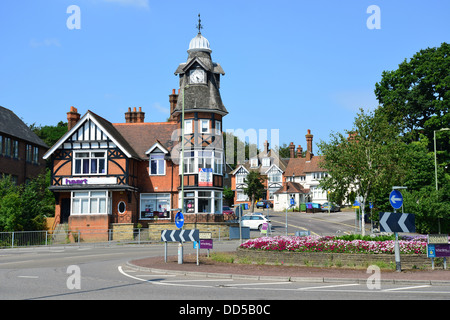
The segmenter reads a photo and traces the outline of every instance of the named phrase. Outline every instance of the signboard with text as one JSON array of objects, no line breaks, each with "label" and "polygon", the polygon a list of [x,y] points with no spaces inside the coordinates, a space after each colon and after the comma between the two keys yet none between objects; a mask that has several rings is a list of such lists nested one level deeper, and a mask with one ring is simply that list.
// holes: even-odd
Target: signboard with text
[{"label": "signboard with text", "polygon": [[201,186],[213,186],[213,169],[211,168],[201,168],[199,169],[198,180],[198,185]]}]

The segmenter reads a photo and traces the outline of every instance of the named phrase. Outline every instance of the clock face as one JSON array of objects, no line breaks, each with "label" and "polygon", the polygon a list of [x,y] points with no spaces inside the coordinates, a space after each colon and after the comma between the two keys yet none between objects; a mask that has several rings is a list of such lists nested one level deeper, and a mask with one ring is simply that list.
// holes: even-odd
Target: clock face
[{"label": "clock face", "polygon": [[205,74],[206,73],[202,70],[200,69],[190,70],[190,83],[194,84],[199,83],[206,83]]}]

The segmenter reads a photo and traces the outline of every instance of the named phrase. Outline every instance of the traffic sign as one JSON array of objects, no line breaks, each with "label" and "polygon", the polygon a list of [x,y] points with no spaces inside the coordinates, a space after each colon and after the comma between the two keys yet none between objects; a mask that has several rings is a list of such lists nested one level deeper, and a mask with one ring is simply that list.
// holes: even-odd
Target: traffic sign
[{"label": "traffic sign", "polygon": [[389,196],[389,200],[391,205],[394,209],[399,209],[402,207],[403,203],[403,198],[401,193],[397,190],[392,190],[392,191]]},{"label": "traffic sign", "polygon": [[162,230],[161,233],[161,241],[168,242],[184,242],[199,241],[199,230],[197,229],[193,229],[191,230]]},{"label": "traffic sign", "polygon": [[396,232],[415,233],[415,214],[400,213],[380,212],[380,232]]},{"label": "traffic sign", "polygon": [[182,213],[182,212],[178,211],[175,217],[175,224],[177,228],[181,229],[183,227],[184,223],[184,217]]},{"label": "traffic sign", "polygon": [[201,239],[198,241],[194,241],[193,244],[193,248],[195,249],[199,248],[200,249],[213,249],[213,240],[211,239]]}]

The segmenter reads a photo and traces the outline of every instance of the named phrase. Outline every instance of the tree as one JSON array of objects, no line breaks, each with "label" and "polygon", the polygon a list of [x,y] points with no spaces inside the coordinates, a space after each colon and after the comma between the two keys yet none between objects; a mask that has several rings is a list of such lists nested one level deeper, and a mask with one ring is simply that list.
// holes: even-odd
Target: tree
[{"label": "tree", "polygon": [[244,193],[251,199],[251,212],[254,212],[254,209],[255,199],[261,197],[265,190],[264,183],[265,178],[261,176],[261,174],[257,171],[250,171],[250,173],[249,173],[244,181],[246,185],[244,189]]},{"label": "tree", "polygon": [[54,145],[67,131],[67,122],[60,121],[56,126],[37,126],[33,124],[29,126],[32,131],[40,138],[50,147]]},{"label": "tree", "polygon": [[385,193],[394,185],[398,184],[405,175],[402,155],[406,145],[400,141],[397,128],[390,126],[385,116],[376,116],[372,113],[367,114],[361,109],[354,122],[354,129],[346,131],[346,135],[339,133],[330,135],[332,140],[328,143],[321,141],[318,146],[324,157],[321,167],[327,170],[329,174],[321,183],[322,188],[334,192],[346,191],[348,197],[353,190],[361,197],[362,218],[363,218],[367,201],[379,194]]},{"label": "tree", "polygon": [[[450,44],[442,43],[440,47],[421,50],[414,55],[408,62],[405,58],[396,71],[383,71],[381,81],[375,85],[375,94],[380,104],[376,112],[384,115],[391,124],[399,127],[407,142],[417,141],[420,133],[425,134],[429,141],[428,150],[433,151],[433,131],[450,127],[450,116],[449,112],[450,104]],[[443,150],[444,156],[439,157],[438,161],[446,166],[450,163],[450,148],[449,131],[436,136],[437,140],[437,150]]]},{"label": "tree", "polygon": [[17,186],[11,181],[10,176],[4,176],[0,178],[0,231],[18,231],[41,230],[45,229],[45,217],[54,215],[54,209],[55,201],[52,192],[48,190],[50,178],[50,171],[45,175],[41,175],[24,185]]}]

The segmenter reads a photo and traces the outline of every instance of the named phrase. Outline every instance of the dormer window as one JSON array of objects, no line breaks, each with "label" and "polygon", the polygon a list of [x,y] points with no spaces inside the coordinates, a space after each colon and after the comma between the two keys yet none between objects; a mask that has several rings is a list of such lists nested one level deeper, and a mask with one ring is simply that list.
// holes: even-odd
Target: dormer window
[{"label": "dormer window", "polygon": [[262,161],[262,166],[265,167],[269,167],[270,165],[270,158],[266,157],[267,158],[263,158]]},{"label": "dormer window", "polygon": [[251,167],[253,168],[258,167],[258,158],[252,158],[250,161]]},{"label": "dormer window", "polygon": [[149,171],[150,175],[165,175],[165,165],[164,154],[159,153],[155,153],[150,155],[150,166]]}]

